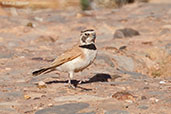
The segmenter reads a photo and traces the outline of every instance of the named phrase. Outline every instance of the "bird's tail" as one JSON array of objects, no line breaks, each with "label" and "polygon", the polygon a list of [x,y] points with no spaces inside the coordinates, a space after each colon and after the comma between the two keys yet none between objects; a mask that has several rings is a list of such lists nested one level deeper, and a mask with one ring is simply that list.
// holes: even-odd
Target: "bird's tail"
[{"label": "bird's tail", "polygon": [[43,68],[39,70],[33,72],[32,74],[33,76],[37,76],[45,72],[50,69],[52,68],[50,67],[46,68]]}]

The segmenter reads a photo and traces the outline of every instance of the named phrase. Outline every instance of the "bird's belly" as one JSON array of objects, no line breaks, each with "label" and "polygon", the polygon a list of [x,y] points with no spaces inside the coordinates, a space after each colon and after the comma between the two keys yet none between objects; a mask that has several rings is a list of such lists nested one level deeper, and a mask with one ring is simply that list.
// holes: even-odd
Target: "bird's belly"
[{"label": "bird's belly", "polygon": [[96,56],[96,53],[93,53],[93,54],[83,57],[85,58],[79,57],[74,59],[61,65],[62,66],[57,67],[57,71],[58,70],[66,72],[71,72],[69,71],[73,72],[71,71],[76,72],[77,72],[81,71],[90,65],[94,60]]}]

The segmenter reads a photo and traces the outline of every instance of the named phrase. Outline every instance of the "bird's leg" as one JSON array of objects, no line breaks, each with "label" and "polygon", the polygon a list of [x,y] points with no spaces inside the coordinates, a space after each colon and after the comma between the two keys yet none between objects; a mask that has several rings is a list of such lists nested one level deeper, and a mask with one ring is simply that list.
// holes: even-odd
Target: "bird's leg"
[{"label": "bird's leg", "polygon": [[74,74],[73,72],[69,72],[69,78],[68,82],[69,88],[71,88],[75,89],[75,87],[71,82],[72,79]]},{"label": "bird's leg", "polygon": [[81,80],[77,83],[80,84],[84,81],[82,80]]},{"label": "bird's leg", "polygon": [[78,83],[78,84],[82,84],[83,83],[87,81],[85,79],[81,79]]}]

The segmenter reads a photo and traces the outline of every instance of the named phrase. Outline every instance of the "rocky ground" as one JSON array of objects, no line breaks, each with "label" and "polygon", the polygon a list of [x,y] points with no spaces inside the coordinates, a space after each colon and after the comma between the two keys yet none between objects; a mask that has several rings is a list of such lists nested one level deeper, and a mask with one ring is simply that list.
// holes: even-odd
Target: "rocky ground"
[{"label": "rocky ground", "polygon": [[[119,9],[110,9],[81,12],[77,10],[57,10],[47,9],[41,10],[19,9],[16,10],[12,8],[1,9],[0,23],[0,113],[3,114],[169,114],[171,111],[171,45],[171,4],[139,3],[125,6]],[[47,65],[56,57],[79,41],[79,37],[80,31],[88,28],[92,28],[96,30],[97,34],[97,41],[98,55],[94,63],[88,68],[82,72],[75,75],[73,82],[78,87],[74,90],[67,87],[67,74],[54,72],[36,77],[32,77],[31,73],[35,70]],[[130,36],[131,32],[125,33],[119,32],[120,37],[116,37],[115,31],[125,28],[129,28],[138,31],[139,35],[134,36]],[[83,84],[77,84],[81,79]]]}]

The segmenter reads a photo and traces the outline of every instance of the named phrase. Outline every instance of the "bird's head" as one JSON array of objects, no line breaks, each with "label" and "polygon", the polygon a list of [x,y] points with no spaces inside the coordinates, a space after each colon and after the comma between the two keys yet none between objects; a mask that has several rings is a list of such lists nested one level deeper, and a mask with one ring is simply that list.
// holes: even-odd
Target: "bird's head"
[{"label": "bird's head", "polygon": [[85,45],[94,44],[95,42],[96,36],[96,32],[92,29],[86,29],[88,30],[81,31],[80,40],[81,45]]}]

